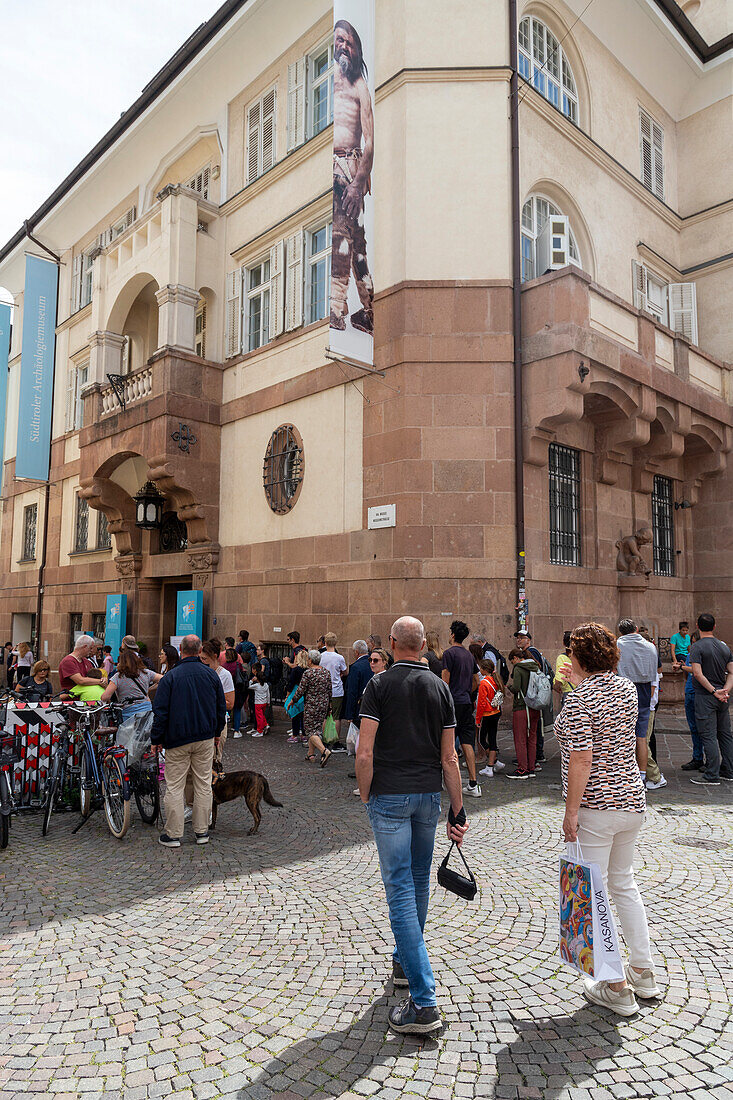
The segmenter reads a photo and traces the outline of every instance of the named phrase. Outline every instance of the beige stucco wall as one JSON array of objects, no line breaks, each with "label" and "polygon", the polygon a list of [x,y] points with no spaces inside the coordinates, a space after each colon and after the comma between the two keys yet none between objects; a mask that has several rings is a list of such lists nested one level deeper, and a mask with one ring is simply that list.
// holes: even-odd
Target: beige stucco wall
[{"label": "beige stucco wall", "polygon": [[[347,384],[238,421],[222,427],[222,456],[236,456],[236,465],[224,458],[221,479],[219,541],[223,547],[324,534],[335,534],[362,528],[362,471],[363,399],[356,385]],[[267,504],[262,481],[262,463],[271,433],[282,424],[293,424],[302,435],[305,463],[302,490],[292,511],[282,516],[274,513]]]},{"label": "beige stucco wall", "polygon": [[[11,559],[10,568],[12,572],[22,572],[36,569],[42,558],[45,534],[44,527],[44,512],[45,490],[41,488],[37,488],[18,495],[12,501],[13,514]],[[21,562],[24,536],[24,508],[37,503],[36,546],[35,558],[28,562]]]},{"label": "beige stucco wall", "polygon": [[731,197],[731,183],[733,159],[733,96],[729,95],[714,104],[679,121],[677,125],[679,166],[679,187],[678,210],[683,217],[711,206]]}]

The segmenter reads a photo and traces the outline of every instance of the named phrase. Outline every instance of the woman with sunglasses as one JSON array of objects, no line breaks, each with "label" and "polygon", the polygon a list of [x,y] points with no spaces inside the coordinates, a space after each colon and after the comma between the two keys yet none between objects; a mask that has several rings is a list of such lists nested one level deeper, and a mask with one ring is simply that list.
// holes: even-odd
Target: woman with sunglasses
[{"label": "woman with sunglasses", "polygon": [[374,676],[378,675],[387,669],[389,662],[389,657],[386,651],[380,648],[372,651],[370,655],[370,668]]},{"label": "woman with sunglasses", "polygon": [[33,666],[31,674],[22,679],[17,686],[17,690],[28,703],[47,701],[53,694],[53,687],[49,680],[50,670],[49,664],[43,660],[38,660]]}]

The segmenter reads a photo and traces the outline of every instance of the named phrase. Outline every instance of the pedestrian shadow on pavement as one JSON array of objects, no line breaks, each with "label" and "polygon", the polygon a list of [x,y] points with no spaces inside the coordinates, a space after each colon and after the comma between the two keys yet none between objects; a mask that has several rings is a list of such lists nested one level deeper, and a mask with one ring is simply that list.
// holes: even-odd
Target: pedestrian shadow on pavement
[{"label": "pedestrian shadow on pavement", "polygon": [[[236,1094],[238,1100],[274,1100],[278,1097],[305,1095],[301,1086],[309,1086],[309,1090],[336,1097],[350,1092],[358,1082],[369,1077],[375,1066],[391,1064],[397,1056],[437,1046],[432,1039],[394,1035],[388,1031],[387,1012],[396,1000],[390,987],[346,1028],[302,1040],[287,1048],[265,1065],[250,1082]],[[370,1080],[376,1083],[377,1079],[373,1075]]]},{"label": "pedestrian shadow on pavement", "polygon": [[567,1088],[586,1087],[595,1081],[599,1062],[613,1059],[623,1044],[624,1038],[619,1029],[620,1020],[609,1011],[601,1010],[584,1005],[573,1013],[513,1021],[517,1037],[496,1055],[497,1082],[494,1096],[507,1096],[507,1085],[517,1085],[518,1074],[526,1088],[538,1088],[544,1100],[556,1100]]}]

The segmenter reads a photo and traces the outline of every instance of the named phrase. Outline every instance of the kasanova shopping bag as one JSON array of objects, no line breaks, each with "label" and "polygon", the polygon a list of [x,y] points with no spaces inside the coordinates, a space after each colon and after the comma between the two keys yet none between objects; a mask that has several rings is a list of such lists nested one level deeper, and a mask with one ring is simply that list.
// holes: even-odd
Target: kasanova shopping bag
[{"label": "kasanova shopping bag", "polygon": [[559,862],[559,898],[560,938],[559,953],[561,960],[576,970],[597,980],[620,981],[625,977],[619,949],[615,924],[604,885],[600,865],[584,860],[579,843],[567,843],[565,856],[561,856]]}]

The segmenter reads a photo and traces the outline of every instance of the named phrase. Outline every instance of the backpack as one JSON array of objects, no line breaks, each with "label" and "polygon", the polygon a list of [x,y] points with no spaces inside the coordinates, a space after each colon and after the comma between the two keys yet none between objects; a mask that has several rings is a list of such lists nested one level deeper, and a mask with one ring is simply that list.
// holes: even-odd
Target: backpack
[{"label": "backpack", "polygon": [[494,646],[490,643],[487,643],[485,648],[491,651],[498,659],[498,668],[495,670],[499,675],[503,683],[507,683],[511,676],[511,674],[506,661],[502,653]]},{"label": "backpack", "polygon": [[280,657],[276,656],[271,656],[269,659],[270,670],[267,679],[268,683],[275,685],[279,683],[283,675],[283,663]]},{"label": "backpack", "polygon": [[549,677],[543,672],[531,671],[529,674],[529,682],[524,697],[525,705],[531,709],[540,710],[544,709],[551,701],[551,687]]}]

